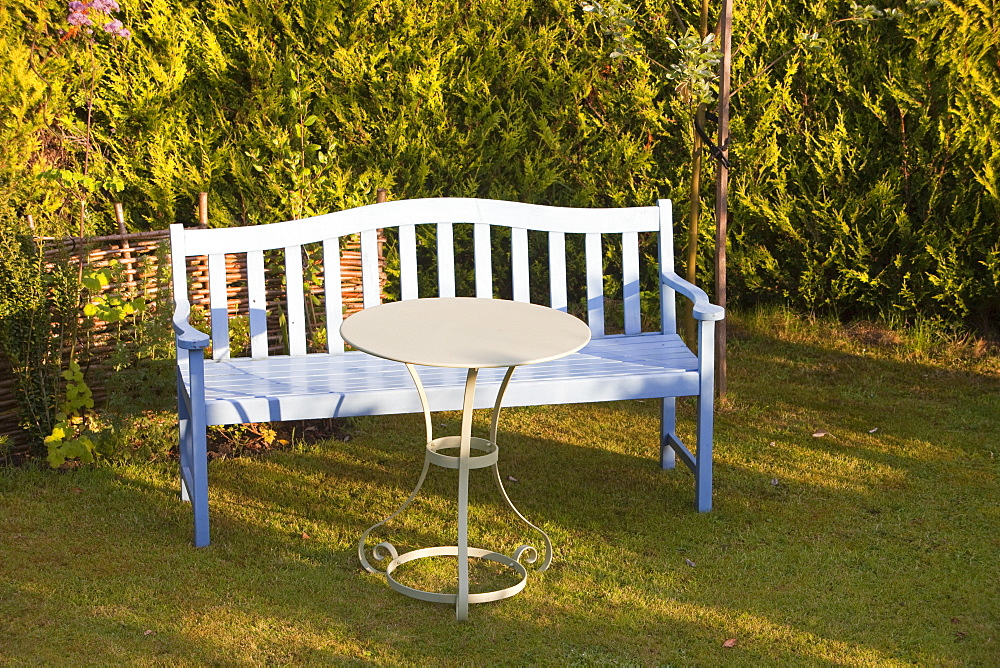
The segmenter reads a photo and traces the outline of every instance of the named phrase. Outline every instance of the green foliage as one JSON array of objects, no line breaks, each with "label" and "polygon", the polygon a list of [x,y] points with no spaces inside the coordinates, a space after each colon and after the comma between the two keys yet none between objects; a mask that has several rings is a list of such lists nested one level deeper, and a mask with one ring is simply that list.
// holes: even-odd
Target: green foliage
[{"label": "green foliage", "polygon": [[56,414],[56,422],[50,435],[43,439],[48,451],[47,460],[52,468],[59,468],[69,459],[77,459],[83,463],[93,463],[96,445],[92,437],[96,431],[96,419],[92,411],[94,404],[91,391],[84,379],[83,373],[79,365],[75,360],[71,360],[67,368],[62,375],[65,380],[65,395]]},{"label": "green foliage", "polygon": [[75,305],[78,292],[73,289],[76,277],[63,265],[50,272],[43,272],[40,250],[24,231],[6,226],[0,219],[0,347],[15,381],[15,391],[23,426],[34,440],[39,441],[51,431],[55,418],[55,399],[60,381],[60,328],[52,329],[53,319],[62,322]]},{"label": "green foliage", "polygon": [[115,277],[116,271],[120,269],[120,264],[117,260],[113,260],[105,267],[86,272],[81,280],[82,286],[90,292],[91,297],[89,302],[84,305],[82,311],[84,316],[111,324],[121,322],[130,316],[143,313],[146,307],[145,297],[139,296],[131,298],[126,295],[105,292]]},{"label": "green foliage", "polygon": [[[995,66],[1000,53],[995,12],[982,2],[966,5],[910,2],[903,8],[884,10],[896,19],[846,27],[831,37],[824,51],[779,65],[772,76],[756,80],[737,97],[733,131],[739,166],[732,187],[734,244],[730,258],[735,267],[730,295],[787,301],[805,309],[834,310],[846,316],[868,313],[896,313],[910,320],[919,315],[983,324],[1000,310],[995,262],[1000,223],[996,167],[1000,153],[990,129],[998,124],[1000,79]],[[835,5],[801,5],[776,11],[765,5],[759,16],[744,11],[736,31],[749,29],[740,76],[771,60],[779,42],[831,20]],[[789,22],[788,12],[801,18]]]},{"label": "green foliage", "polygon": [[[5,44],[0,57],[0,106],[4,111],[4,122],[0,124],[0,195],[16,204],[17,213],[33,215],[42,234],[89,233],[102,232],[102,222],[80,219],[80,201],[87,201],[99,210],[108,208],[112,195],[124,186],[116,165],[106,159],[106,151],[96,130],[105,120],[101,92],[105,75],[127,56],[127,42],[101,29],[102,21],[94,11],[95,29],[88,33],[67,23],[66,2],[9,0],[0,11],[0,39]],[[12,210],[0,214],[11,217]]]},{"label": "green foliage", "polygon": [[99,139],[128,185],[123,196],[134,202],[133,213],[151,228],[194,217],[193,197],[200,189],[211,192],[213,225],[256,224],[373,202],[376,187],[388,187],[394,197],[477,195],[566,203],[648,202],[670,190],[652,159],[648,138],[661,124],[643,75],[637,77],[624,66],[609,70],[596,57],[594,40],[582,30],[574,5],[537,6],[531,1],[478,3],[469,9],[444,0],[416,5],[399,0],[344,8],[332,3],[304,0],[284,5],[280,12],[260,3],[149,3],[129,18],[136,35],[121,68],[107,72],[98,96],[105,123],[98,128]]},{"label": "green foliage", "polygon": [[716,75],[721,58],[721,54],[715,41],[715,34],[710,33],[703,39],[692,27],[685,34],[677,39],[666,38],[666,42],[678,55],[679,62],[671,64],[666,74],[667,79],[675,84],[675,91],[689,104],[709,104],[715,101],[717,96],[711,84]]},{"label": "green foliage", "polygon": [[[83,463],[92,463],[105,427],[93,413],[94,404],[92,392],[85,379],[80,365],[74,356],[75,349],[62,376],[64,380],[63,399],[58,408],[51,433],[44,438],[49,463],[54,468],[61,466],[69,459],[77,459]],[[117,330],[115,351],[112,355],[112,365],[118,371],[143,352],[134,345],[128,345],[128,337],[123,336],[121,324],[141,317],[147,310],[144,296],[133,296],[124,291],[118,292],[107,289],[113,282],[120,283],[122,279],[122,266],[117,260],[111,260],[107,266],[88,270],[80,278],[80,287],[89,294],[89,300],[84,300],[81,310],[83,317],[114,326]],[[74,311],[71,316],[76,319],[78,314]],[[140,334],[143,329],[135,328]]]},{"label": "green foliage", "polygon": [[[42,234],[77,233],[81,193],[87,196],[86,230],[111,233],[110,200],[120,198],[137,228],[194,221],[196,192],[210,192],[212,225],[257,224],[373,202],[376,187],[386,187],[393,198],[465,194],[580,206],[648,204],[658,197],[673,197],[683,221],[690,170],[689,104],[714,93],[684,73],[712,70],[715,46],[677,30],[676,23],[694,24],[701,4],[648,0],[640,3],[513,0],[462,4],[453,0],[271,3],[157,0],[125,2],[121,17],[135,35],[131,41],[63,39],[66,11],[62,2],[11,0],[0,11],[0,219],[13,228],[24,213],[33,213]],[[808,309],[982,321],[1000,311],[998,223],[1000,152],[990,130],[998,125],[997,21],[992,0],[957,5],[928,0],[873,6],[740,0],[735,13],[734,99],[730,295],[736,301],[783,301]],[[605,54],[641,49],[666,69]],[[703,206],[699,229],[704,241],[712,238],[711,206]],[[710,242],[698,257],[704,284],[710,284]],[[597,14],[611,21],[608,33],[587,28]]]}]

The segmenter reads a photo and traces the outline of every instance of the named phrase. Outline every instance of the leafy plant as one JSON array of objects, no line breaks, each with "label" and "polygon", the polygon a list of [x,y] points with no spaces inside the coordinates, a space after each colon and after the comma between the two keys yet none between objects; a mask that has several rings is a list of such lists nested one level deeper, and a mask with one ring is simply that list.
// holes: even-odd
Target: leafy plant
[{"label": "leafy plant", "polygon": [[120,264],[117,260],[113,260],[105,267],[90,271],[83,276],[82,284],[90,293],[90,300],[83,306],[82,313],[87,317],[111,324],[117,324],[122,322],[130,316],[143,313],[146,307],[146,302],[143,296],[130,297],[118,293],[105,291],[115,276],[115,272],[120,268]]},{"label": "leafy plant", "polygon": [[[78,459],[83,463],[92,463],[98,446],[95,441],[102,429],[102,425],[93,412],[94,404],[92,391],[85,380],[83,371],[75,356],[75,348],[70,350],[70,358],[66,370],[61,374],[64,381],[63,398],[57,410],[52,431],[44,440],[48,453],[48,460],[53,469],[61,466],[69,459]],[[121,340],[121,324],[146,311],[146,302],[142,296],[130,297],[108,289],[113,280],[120,280],[120,263],[113,259],[106,267],[91,269],[82,275],[81,284],[90,295],[81,309],[84,317],[115,326]]]},{"label": "leafy plant", "polygon": [[62,377],[66,380],[63,400],[59,405],[56,415],[56,422],[50,435],[43,439],[48,451],[47,460],[52,468],[59,468],[69,459],[76,459],[85,464],[94,462],[94,453],[97,447],[93,438],[98,428],[98,423],[92,411],[94,404],[92,393],[85,381],[82,370],[76,360],[71,360]]},{"label": "leafy plant", "polygon": [[59,266],[49,273],[43,270],[41,249],[22,231],[0,223],[0,343],[14,379],[22,426],[36,444],[51,432],[55,419],[55,400],[60,382],[61,356],[60,344],[61,324],[65,322],[77,303],[78,292],[75,288],[75,278],[65,266]]}]

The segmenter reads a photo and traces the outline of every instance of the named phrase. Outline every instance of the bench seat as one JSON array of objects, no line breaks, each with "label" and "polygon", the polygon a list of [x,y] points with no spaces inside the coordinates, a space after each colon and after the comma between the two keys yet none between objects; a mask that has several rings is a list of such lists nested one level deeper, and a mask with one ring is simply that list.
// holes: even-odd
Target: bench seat
[{"label": "bench seat", "polygon": [[[403,364],[356,352],[297,356],[272,356],[263,359],[239,358],[205,362],[205,396],[207,424],[213,425],[420,412],[422,408],[413,381]],[[580,351],[561,359],[517,369],[504,397],[504,406],[592,402],[669,396],[694,396],[699,390],[697,359],[676,334],[651,333],[640,336],[596,338]],[[431,367],[416,367],[434,410],[461,410],[466,370]],[[506,368],[481,370],[477,390],[475,408],[492,408]],[[189,373],[181,373],[182,382],[190,388]]]}]

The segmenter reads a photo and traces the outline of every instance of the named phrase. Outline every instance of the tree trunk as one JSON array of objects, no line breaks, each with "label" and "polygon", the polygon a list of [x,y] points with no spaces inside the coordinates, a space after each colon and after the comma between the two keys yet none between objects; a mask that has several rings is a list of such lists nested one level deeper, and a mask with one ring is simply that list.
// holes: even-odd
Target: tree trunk
[{"label": "tree trunk", "polygon": [[[721,158],[718,162],[718,177],[716,183],[716,216],[715,297],[716,303],[726,308],[726,256],[728,217],[728,174],[731,60],[732,16],[733,11],[732,0],[722,0],[719,30],[721,41],[721,54],[719,92],[718,144],[721,152]],[[725,397],[727,390],[727,371],[726,360],[727,340],[726,319],[717,322],[716,337],[716,388],[718,397]]]}]

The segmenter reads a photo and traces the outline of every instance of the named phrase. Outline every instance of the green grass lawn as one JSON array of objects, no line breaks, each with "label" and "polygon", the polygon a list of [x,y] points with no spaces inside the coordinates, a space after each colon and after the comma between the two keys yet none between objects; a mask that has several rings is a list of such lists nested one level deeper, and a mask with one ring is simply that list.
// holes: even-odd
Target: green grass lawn
[{"label": "green grass lawn", "polygon": [[[471,607],[469,622],[457,623],[452,608],[403,598],[359,566],[355,544],[362,531],[397,507],[415,482],[422,458],[422,417],[406,416],[352,420],[351,439],[211,463],[213,545],[193,549],[189,508],[177,499],[176,464],[159,463],[52,472],[27,467],[0,472],[0,663],[190,665],[367,663],[437,665],[1000,665],[1000,357],[973,344],[927,345],[880,328],[808,322],[774,310],[732,321],[729,400],[717,412],[715,510],[704,515],[693,512],[693,480],[687,470],[661,471],[657,459],[656,401],[509,409],[501,420],[501,470],[521,511],[548,531],[556,547],[554,564],[513,599]],[[437,470],[414,506],[381,535],[405,548],[453,543],[454,472]],[[534,537],[502,509],[487,471],[473,472],[471,540],[476,546],[510,550]],[[407,576],[448,586],[449,569],[437,566]],[[435,415],[441,434],[458,428],[456,413]],[[682,435],[691,436],[693,405],[683,405]]]}]

